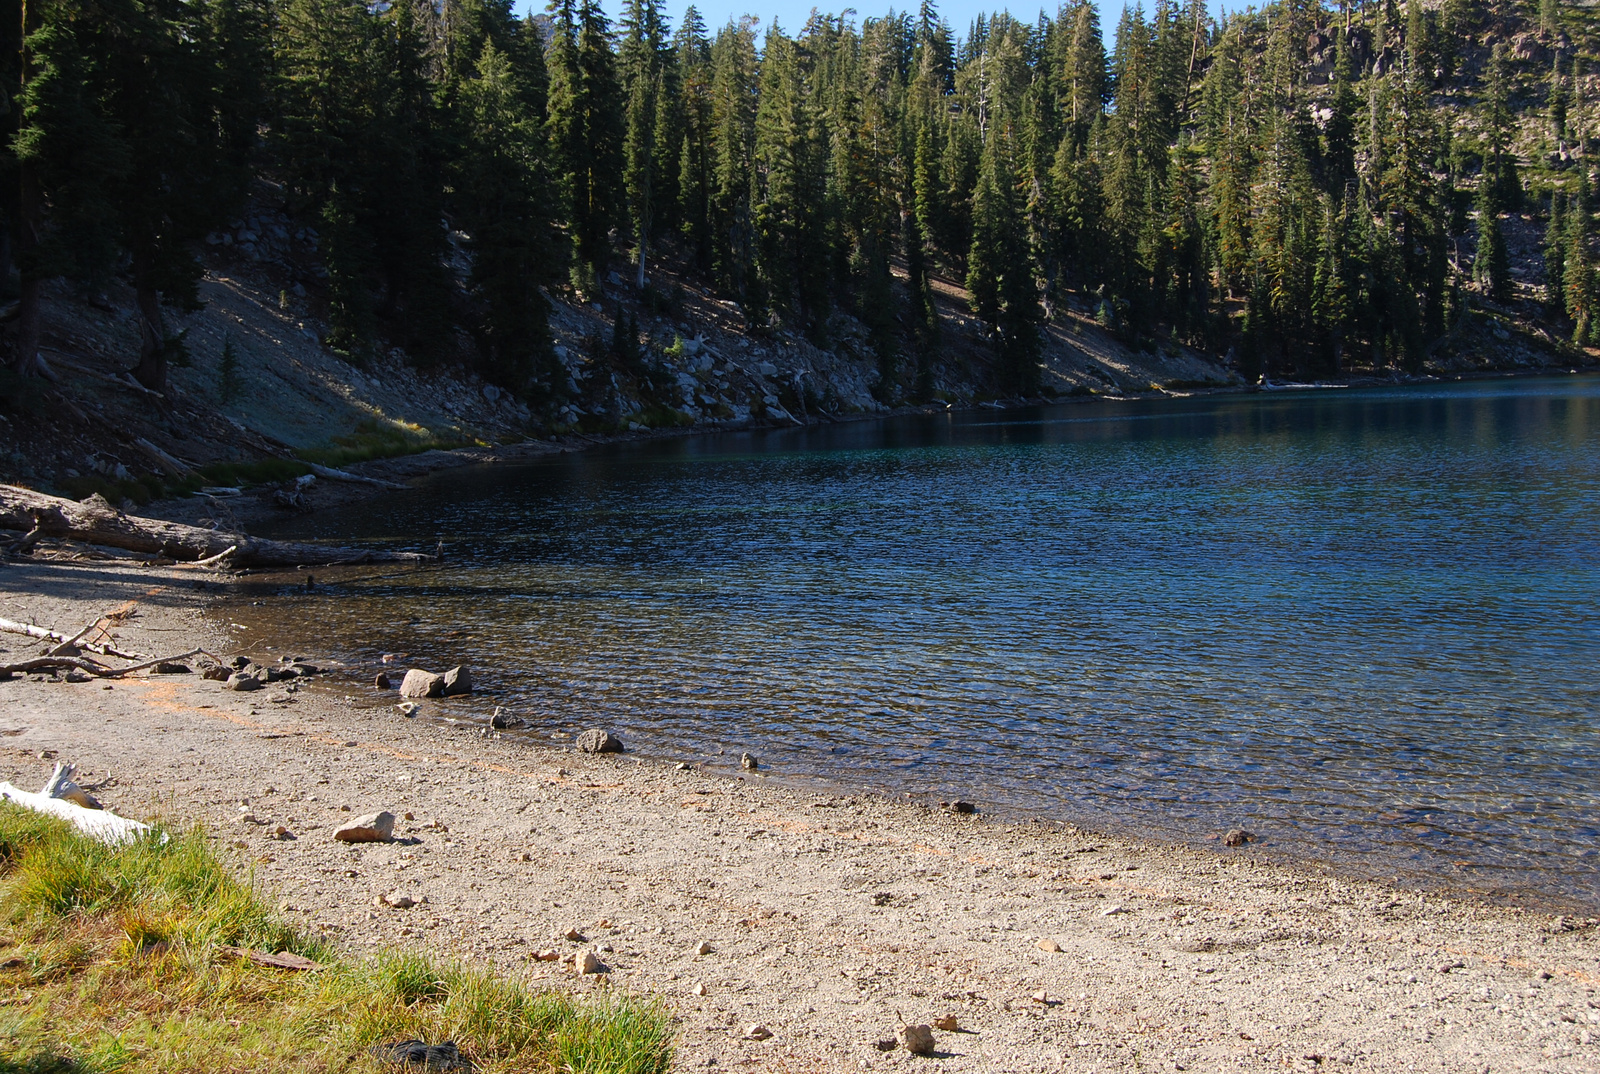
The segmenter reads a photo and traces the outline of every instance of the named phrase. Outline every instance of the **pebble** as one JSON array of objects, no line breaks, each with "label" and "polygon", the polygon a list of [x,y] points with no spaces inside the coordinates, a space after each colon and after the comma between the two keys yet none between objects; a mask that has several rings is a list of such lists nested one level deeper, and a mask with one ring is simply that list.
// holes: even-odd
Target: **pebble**
[{"label": "pebble", "polygon": [[1242,829],[1233,829],[1226,833],[1222,839],[1223,845],[1230,847],[1239,847],[1255,841],[1257,837],[1252,833]]},{"label": "pebble", "polygon": [[576,963],[577,972],[581,975],[589,975],[601,973],[605,968],[596,953],[590,950],[585,950],[579,954]]},{"label": "pebble", "polygon": [[959,1025],[957,1016],[953,1014],[949,1014],[941,1017],[934,1020],[933,1024],[934,1028],[948,1032],[954,1032],[959,1031]]},{"label": "pebble", "polygon": [[901,1031],[901,1039],[908,1051],[917,1055],[932,1055],[935,1050],[935,1041],[932,1027],[925,1024],[905,1025]]},{"label": "pebble", "polygon": [[706,985],[703,983],[697,983],[692,990],[692,993],[697,996],[705,996],[708,992]]},{"label": "pebble", "polygon": [[973,803],[962,800],[957,800],[950,803],[949,809],[953,814],[965,815],[976,814],[977,808]]},{"label": "pebble", "polygon": [[710,955],[714,950],[712,944],[708,941],[701,941],[696,948],[696,954],[702,956]]},{"label": "pebble", "polygon": [[1039,939],[1036,945],[1039,950],[1049,953],[1058,953],[1063,950],[1058,943],[1052,938],[1047,937]]},{"label": "pebble", "polygon": [[743,768],[749,770],[755,770],[760,767],[757,759],[747,752],[741,755],[740,763]]},{"label": "pebble", "polygon": [[744,1033],[744,1038],[753,1041],[761,1041],[769,1039],[775,1034],[763,1024],[755,1023],[748,1026]]},{"label": "pebble", "polygon": [[394,891],[381,897],[381,901],[392,908],[405,909],[415,906],[419,903],[409,894],[402,891]]},{"label": "pebble", "polygon": [[400,703],[396,706],[402,715],[409,718],[414,716],[420,707],[415,703],[410,701]]},{"label": "pebble", "polygon": [[576,927],[570,927],[563,935],[566,940],[574,942],[583,942],[588,938]]},{"label": "pebble", "polygon": [[551,948],[545,948],[538,950],[534,956],[535,960],[543,962],[554,962],[560,960],[561,956],[559,951]]},{"label": "pebble", "polygon": [[1113,904],[1102,908],[1099,912],[1101,916],[1110,916],[1128,912],[1122,904]]}]

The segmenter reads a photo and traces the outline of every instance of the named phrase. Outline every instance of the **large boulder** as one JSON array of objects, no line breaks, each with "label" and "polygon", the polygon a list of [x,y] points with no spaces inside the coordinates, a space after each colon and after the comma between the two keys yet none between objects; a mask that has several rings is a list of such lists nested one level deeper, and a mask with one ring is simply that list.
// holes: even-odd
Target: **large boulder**
[{"label": "large boulder", "polygon": [[607,731],[599,729],[589,729],[580,734],[575,744],[579,751],[587,753],[624,753],[624,746],[621,739]]},{"label": "large boulder", "polygon": [[469,694],[473,691],[473,687],[469,669],[464,666],[457,666],[447,671],[443,676],[443,696],[452,696]]},{"label": "large boulder", "polygon": [[410,698],[431,698],[445,696],[445,676],[417,669],[410,669],[406,673],[400,687],[400,696]]}]

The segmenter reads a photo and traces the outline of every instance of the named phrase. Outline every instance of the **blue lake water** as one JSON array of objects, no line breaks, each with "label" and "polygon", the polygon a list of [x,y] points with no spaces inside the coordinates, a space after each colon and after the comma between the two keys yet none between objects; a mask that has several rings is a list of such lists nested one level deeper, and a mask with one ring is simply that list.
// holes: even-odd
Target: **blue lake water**
[{"label": "blue lake water", "polygon": [[511,467],[443,473],[412,492],[287,524],[279,535],[450,547],[444,568],[354,576],[310,595],[285,595],[272,614],[322,624],[336,653],[357,661],[400,650],[425,667],[471,662],[489,696],[456,707],[482,716],[495,703],[531,718],[536,739],[601,724],[643,753],[734,767],[741,750],[757,754],[769,772],[1011,809],[1184,841],[1243,826],[1264,837],[1260,849],[1371,873],[1600,904],[1600,379],[1563,378],[1074,404],[1019,411],[984,411],[617,445]]}]

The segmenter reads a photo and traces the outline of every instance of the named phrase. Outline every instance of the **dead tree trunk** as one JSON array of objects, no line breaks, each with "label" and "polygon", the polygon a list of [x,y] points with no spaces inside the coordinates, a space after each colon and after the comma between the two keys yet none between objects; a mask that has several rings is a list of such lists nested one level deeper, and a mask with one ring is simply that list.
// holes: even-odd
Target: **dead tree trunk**
[{"label": "dead tree trunk", "polygon": [[215,560],[236,567],[281,567],[382,562],[418,562],[436,559],[428,554],[271,541],[233,533],[126,515],[98,495],[80,502],[0,484],[0,529],[31,531],[38,527],[46,537],[63,538],[183,561]]},{"label": "dead tree trunk", "polygon": [[139,257],[135,262],[136,302],[140,332],[140,355],[138,365],[130,372],[134,379],[150,391],[165,393],[167,386],[168,348],[160,305],[160,295],[150,279],[149,266],[141,263],[147,258]]}]

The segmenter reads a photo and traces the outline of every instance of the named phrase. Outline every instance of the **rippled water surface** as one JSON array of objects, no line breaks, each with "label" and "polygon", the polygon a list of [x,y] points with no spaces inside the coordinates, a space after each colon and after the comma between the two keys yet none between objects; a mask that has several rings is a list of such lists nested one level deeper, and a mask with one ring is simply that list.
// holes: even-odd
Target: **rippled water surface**
[{"label": "rippled water surface", "polygon": [[267,615],[326,624],[332,648],[356,660],[402,650],[424,665],[470,661],[492,695],[458,707],[480,715],[492,702],[532,716],[540,735],[603,723],[644,753],[728,761],[748,749],[773,771],[952,797],[1187,840],[1242,825],[1287,853],[1478,887],[1600,901],[1600,382],[1579,378],[1070,405],[1027,411],[969,413],[614,446],[507,469],[444,473],[417,491],[291,524],[284,535],[450,547],[444,570],[390,571],[275,601]]}]

